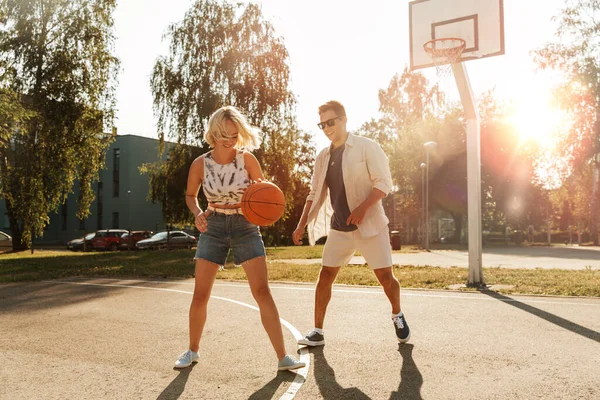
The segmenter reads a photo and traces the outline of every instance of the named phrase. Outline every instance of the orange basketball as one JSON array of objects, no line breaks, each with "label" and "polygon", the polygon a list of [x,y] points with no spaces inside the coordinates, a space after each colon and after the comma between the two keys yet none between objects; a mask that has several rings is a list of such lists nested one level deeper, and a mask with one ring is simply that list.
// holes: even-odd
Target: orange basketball
[{"label": "orange basketball", "polygon": [[243,195],[241,203],[242,205],[242,211],[247,220],[256,225],[261,226],[266,226],[271,225],[280,219],[284,212],[285,208],[285,196],[279,187],[270,182],[263,181],[253,184],[247,188]]}]

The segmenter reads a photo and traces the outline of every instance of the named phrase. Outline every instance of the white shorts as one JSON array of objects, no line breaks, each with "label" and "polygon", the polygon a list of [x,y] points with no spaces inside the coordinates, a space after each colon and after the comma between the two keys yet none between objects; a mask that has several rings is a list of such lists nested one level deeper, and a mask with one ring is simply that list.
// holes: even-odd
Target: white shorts
[{"label": "white shorts", "polygon": [[332,267],[344,266],[348,263],[357,249],[365,259],[371,269],[378,269],[392,266],[392,255],[388,229],[387,225],[381,232],[374,236],[365,239],[361,235],[358,229],[350,232],[344,232],[331,229],[326,241],[323,252],[323,266]]}]

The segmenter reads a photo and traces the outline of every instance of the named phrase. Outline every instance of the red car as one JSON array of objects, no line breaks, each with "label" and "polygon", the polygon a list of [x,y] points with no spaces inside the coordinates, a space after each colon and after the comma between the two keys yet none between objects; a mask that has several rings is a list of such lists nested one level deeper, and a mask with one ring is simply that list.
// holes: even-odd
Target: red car
[{"label": "red car", "polygon": [[119,243],[120,239],[123,234],[128,232],[127,230],[119,229],[110,229],[106,230],[101,230],[97,231],[92,243],[95,250],[107,250],[114,251],[118,250]]},{"label": "red car", "polygon": [[145,239],[149,238],[155,234],[151,231],[131,231],[131,237],[129,232],[124,233],[121,237],[119,241],[119,249],[126,250],[130,249],[135,250],[136,248],[135,244],[139,241]]}]

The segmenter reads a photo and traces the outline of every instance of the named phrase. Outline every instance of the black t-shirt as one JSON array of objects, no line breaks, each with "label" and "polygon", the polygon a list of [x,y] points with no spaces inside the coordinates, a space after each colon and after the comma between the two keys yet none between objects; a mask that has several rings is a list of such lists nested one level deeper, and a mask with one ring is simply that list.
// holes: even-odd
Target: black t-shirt
[{"label": "black t-shirt", "polygon": [[330,157],[326,177],[326,183],[330,192],[331,203],[334,211],[331,222],[331,229],[348,232],[356,230],[357,226],[353,224],[347,226],[346,222],[351,212],[348,205],[344,182],[342,172],[342,156],[345,148],[345,144],[335,149],[330,149]]}]

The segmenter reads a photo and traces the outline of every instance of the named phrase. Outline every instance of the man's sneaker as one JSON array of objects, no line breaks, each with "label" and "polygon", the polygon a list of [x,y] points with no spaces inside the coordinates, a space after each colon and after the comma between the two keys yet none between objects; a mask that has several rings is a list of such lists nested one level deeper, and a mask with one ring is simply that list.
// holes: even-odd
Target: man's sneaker
[{"label": "man's sneaker", "polygon": [[278,362],[278,370],[281,371],[289,370],[293,370],[305,367],[306,364],[303,362],[295,360],[295,359],[288,355],[287,354],[284,358],[279,361]]},{"label": "man's sneaker", "polygon": [[179,369],[181,368],[185,368],[189,367],[193,363],[197,363],[199,358],[199,357],[198,353],[192,351],[188,349],[188,350],[181,354],[177,360],[174,367]]},{"label": "man's sneaker", "polygon": [[302,345],[313,346],[321,346],[325,344],[323,334],[321,334],[313,330],[313,331],[308,334],[303,338],[299,340],[298,339],[298,344]]},{"label": "man's sneaker", "polygon": [[410,330],[406,321],[404,315],[400,316],[396,316],[392,318],[394,325],[396,333],[397,338],[400,343],[405,343],[409,341],[410,337]]}]

